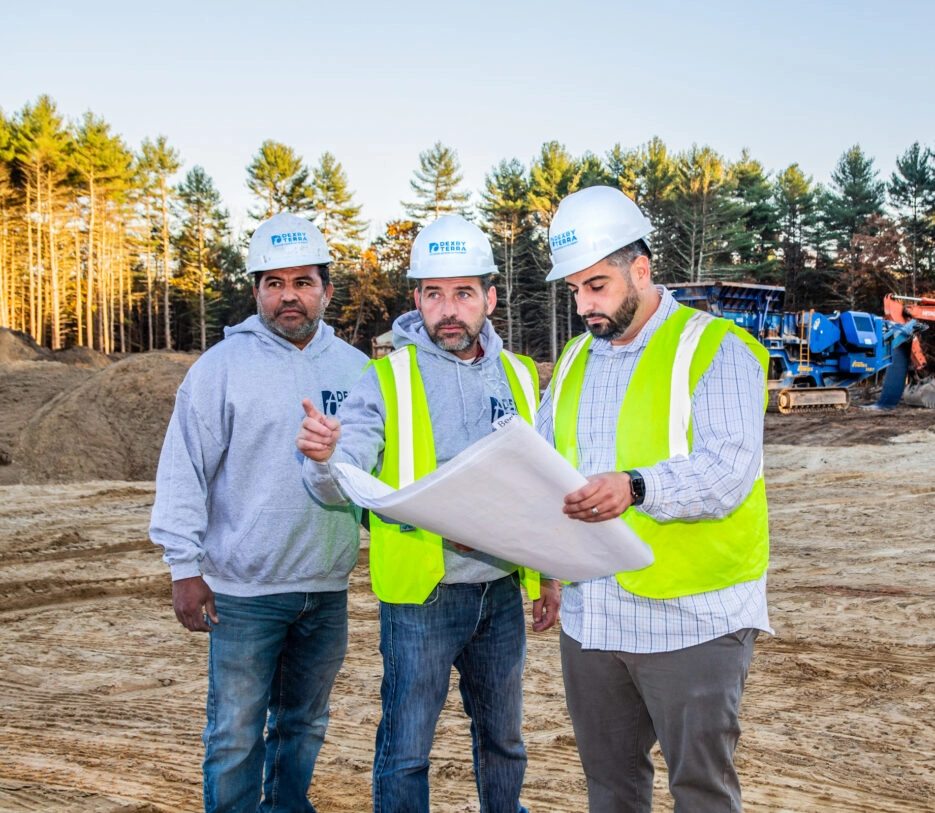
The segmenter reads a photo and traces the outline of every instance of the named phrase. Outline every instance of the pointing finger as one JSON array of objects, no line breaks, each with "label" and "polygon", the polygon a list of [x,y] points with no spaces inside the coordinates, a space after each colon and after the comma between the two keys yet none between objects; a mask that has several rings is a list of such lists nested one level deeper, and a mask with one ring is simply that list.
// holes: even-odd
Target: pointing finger
[{"label": "pointing finger", "polygon": [[304,398],[302,401],[303,408],[307,417],[314,418],[321,420],[323,417],[322,413],[317,409],[309,398]]}]

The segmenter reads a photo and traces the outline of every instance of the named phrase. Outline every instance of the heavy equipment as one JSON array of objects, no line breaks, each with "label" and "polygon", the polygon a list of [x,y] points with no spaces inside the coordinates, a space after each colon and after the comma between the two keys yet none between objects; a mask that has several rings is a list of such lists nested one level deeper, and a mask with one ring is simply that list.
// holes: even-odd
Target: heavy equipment
[{"label": "heavy equipment", "polygon": [[768,378],[769,408],[783,413],[819,409],[844,409],[849,405],[849,387],[886,369],[893,361],[894,349],[912,340],[920,325],[914,320],[896,322],[877,315],[851,310],[826,314],[811,310],[788,312],[784,310],[785,291],[784,287],[736,282],[719,281],[681,284],[669,287],[677,301],[732,321],[754,335],[769,350],[770,360]]},{"label": "heavy equipment", "polygon": [[[935,376],[928,373],[928,363],[917,334],[912,337],[908,345],[900,348],[895,353],[893,363],[887,368],[880,396],[873,407],[877,409],[891,410],[902,400],[910,405],[935,408]],[[935,322],[935,297],[916,297],[888,294],[884,296],[883,308],[886,318],[892,322],[902,324],[914,321],[918,323]],[[926,328],[927,323],[920,326]]]}]

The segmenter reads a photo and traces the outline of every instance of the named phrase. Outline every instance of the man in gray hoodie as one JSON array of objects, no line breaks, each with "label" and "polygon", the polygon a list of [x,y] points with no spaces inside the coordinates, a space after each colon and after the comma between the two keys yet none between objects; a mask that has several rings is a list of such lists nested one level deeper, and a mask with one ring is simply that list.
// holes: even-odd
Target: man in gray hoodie
[{"label": "man in gray hoodie", "polygon": [[323,507],[310,498],[301,480],[301,459],[292,443],[305,398],[332,416],[367,363],[366,356],[338,338],[321,317],[332,294],[328,268],[331,258],[321,233],[304,218],[282,213],[260,224],[250,242],[247,270],[253,273],[258,314],[233,327],[193,365],[180,387],[159,462],[150,536],[163,549],[172,577],[173,606],[179,622],[189,630],[210,632],[204,771],[205,811],[315,811],[306,796],[328,721],[330,691],[347,649],[347,576],[357,561],[360,513],[353,507]]},{"label": "man in gray hoodie", "polygon": [[[542,631],[555,624],[560,601],[558,584],[516,565],[470,549],[457,542],[371,514],[370,572],[374,591],[380,599],[383,715],[378,728],[373,773],[374,813],[429,813],[428,768],[436,723],[447,696],[452,665],[458,669],[463,707],[471,719],[475,776],[482,813],[518,813],[526,759],[521,730],[525,624],[520,583],[532,601],[533,630]],[[397,489],[419,479],[491,432],[493,420],[515,413],[532,423],[538,401],[538,378],[532,360],[506,352],[488,317],[497,302],[491,276],[497,272],[488,240],[477,227],[458,216],[442,217],[421,231],[413,244],[409,277],[416,281],[415,310],[399,317],[393,325],[396,350],[370,367],[342,405],[340,424],[309,402],[296,445],[307,457],[303,475],[312,492],[327,505],[346,502],[331,472],[329,460],[350,462]]]}]

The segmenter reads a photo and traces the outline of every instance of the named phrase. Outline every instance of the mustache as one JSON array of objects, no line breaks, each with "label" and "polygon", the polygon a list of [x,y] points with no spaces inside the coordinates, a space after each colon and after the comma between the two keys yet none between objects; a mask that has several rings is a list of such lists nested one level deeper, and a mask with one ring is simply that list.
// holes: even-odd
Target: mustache
[{"label": "mustache", "polygon": [[280,306],[275,312],[275,317],[287,310],[292,311],[297,311],[307,316],[307,311],[300,303],[291,303]]},{"label": "mustache", "polygon": [[448,327],[458,327],[464,330],[468,330],[468,326],[464,323],[454,318],[449,318],[441,321],[436,324],[436,329]]}]

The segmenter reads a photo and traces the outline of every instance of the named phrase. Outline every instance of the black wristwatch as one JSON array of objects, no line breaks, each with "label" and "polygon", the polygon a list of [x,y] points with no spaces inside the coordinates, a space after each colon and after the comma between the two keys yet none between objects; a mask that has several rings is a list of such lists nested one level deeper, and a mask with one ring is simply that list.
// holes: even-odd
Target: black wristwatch
[{"label": "black wristwatch", "polygon": [[630,485],[632,505],[637,506],[641,505],[645,499],[645,483],[643,477],[635,470],[629,470],[626,472],[630,478]]}]

